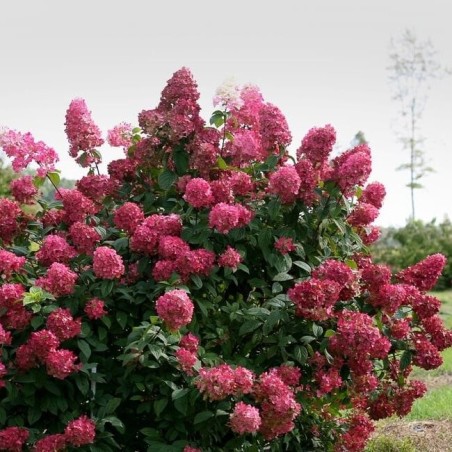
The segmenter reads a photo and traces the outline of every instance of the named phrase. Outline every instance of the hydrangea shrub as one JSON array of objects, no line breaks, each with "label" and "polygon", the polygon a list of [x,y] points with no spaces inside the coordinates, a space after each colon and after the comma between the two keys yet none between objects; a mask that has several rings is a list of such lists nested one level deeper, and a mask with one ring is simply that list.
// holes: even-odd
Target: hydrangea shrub
[{"label": "hydrangea shrub", "polygon": [[[430,370],[442,364],[441,351],[452,345],[452,332],[445,329],[438,315],[440,302],[429,294],[446,262],[440,253],[394,275],[387,266],[374,264],[366,247],[379,236],[373,224],[386,193],[377,181],[366,185],[371,171],[371,151],[363,144],[331,158],[336,135],[332,125],[310,129],[293,157],[287,152],[292,137],[280,109],[265,101],[256,86],[245,86],[219,90],[215,99],[218,108],[207,123],[201,118],[196,82],[184,67],[167,82],[157,108],[140,112],[137,128],[123,122],[107,133],[107,145],[123,148],[124,157],[110,162],[106,176],[98,171],[104,139],[83,99],[72,100],[65,118],[71,156],[88,171],[73,189],[58,188],[57,153],[28,134],[6,129],[0,137],[1,146],[19,172],[33,162],[39,167],[36,177],[25,176],[12,183],[12,198],[0,199],[0,451],[67,451],[211,451],[310,450],[361,451],[373,429],[373,420],[408,413],[414,400],[425,394],[425,384],[408,378],[413,364]],[[57,187],[54,202],[39,199],[39,187],[47,177]],[[22,208],[32,202],[40,208],[32,215]]]}]

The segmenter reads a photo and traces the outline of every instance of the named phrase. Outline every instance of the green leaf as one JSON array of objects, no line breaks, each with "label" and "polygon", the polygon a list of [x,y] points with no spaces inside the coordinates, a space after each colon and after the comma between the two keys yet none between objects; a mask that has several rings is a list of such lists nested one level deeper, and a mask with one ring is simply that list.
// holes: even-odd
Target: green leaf
[{"label": "green leaf", "polygon": [[88,360],[91,355],[91,350],[90,345],[85,341],[80,339],[76,341],[79,348],[87,360]]},{"label": "green leaf", "polygon": [[58,171],[47,172],[47,176],[54,186],[58,187],[60,183],[60,176]]},{"label": "green leaf", "polygon": [[158,183],[159,187],[163,190],[168,190],[173,184],[176,181],[177,177],[176,173],[173,172],[167,169],[166,169],[159,175],[158,179]]},{"label": "green leaf", "polygon": [[173,158],[175,165],[177,174],[180,176],[185,175],[188,169],[189,165],[189,156],[187,152],[182,148],[184,147],[177,147],[173,152]]},{"label": "green leaf", "polygon": [[295,360],[301,364],[305,364],[308,357],[308,353],[307,348],[303,346],[297,345],[294,349],[293,356]]},{"label": "green leaf", "polygon": [[123,329],[126,327],[128,319],[128,314],[122,311],[117,311],[116,315],[116,319],[118,323]]},{"label": "green leaf", "polygon": [[112,291],[114,287],[115,283],[113,280],[103,280],[100,287],[101,294],[102,298],[106,298]]},{"label": "green leaf", "polygon": [[281,282],[284,281],[292,280],[293,278],[294,277],[285,272],[280,272],[282,273],[279,273],[273,277],[273,281]]},{"label": "green leaf", "polygon": [[104,423],[108,423],[110,424],[118,430],[118,432],[123,433],[124,433],[125,429],[125,427],[121,420],[114,416],[108,416],[102,419],[103,424]]},{"label": "green leaf", "polygon": [[320,326],[314,323],[313,322],[312,329],[313,333],[316,338],[320,337],[323,332],[323,328]]},{"label": "green leaf", "polygon": [[402,370],[402,371],[408,367],[411,363],[413,352],[410,350],[405,350],[402,355],[400,361],[400,370]]},{"label": "green leaf", "polygon": [[121,403],[122,400],[119,398],[113,398],[109,400],[105,408],[105,413],[108,414],[114,413]]},{"label": "green leaf", "polygon": [[261,321],[257,320],[250,320],[242,324],[239,330],[239,336],[241,336],[249,333],[255,330],[262,324]]},{"label": "green leaf", "polygon": [[229,167],[225,161],[222,157],[218,157],[217,160],[217,165],[219,169],[223,170],[227,170]]},{"label": "green leaf", "polygon": [[204,411],[197,414],[194,419],[194,424],[198,424],[206,421],[214,416],[214,413],[210,411]]},{"label": "green leaf", "polygon": [[129,242],[129,238],[127,237],[123,237],[119,238],[112,243],[112,245],[118,252],[124,250],[128,248]]},{"label": "green leaf", "polygon": [[180,398],[185,397],[190,391],[190,389],[188,388],[178,388],[180,389],[175,389],[172,393],[172,400],[176,400]]},{"label": "green leaf", "polygon": [[269,334],[281,318],[281,311],[277,310],[275,310],[270,313],[263,326],[263,333],[265,336]]},{"label": "green leaf", "polygon": [[306,262],[300,261],[294,261],[293,264],[298,267],[304,270],[309,273],[311,273],[311,268]]},{"label": "green leaf", "polygon": [[167,405],[168,403],[168,399],[164,398],[165,399],[161,399],[154,401],[153,408],[154,406],[154,411],[157,417],[161,414]]}]

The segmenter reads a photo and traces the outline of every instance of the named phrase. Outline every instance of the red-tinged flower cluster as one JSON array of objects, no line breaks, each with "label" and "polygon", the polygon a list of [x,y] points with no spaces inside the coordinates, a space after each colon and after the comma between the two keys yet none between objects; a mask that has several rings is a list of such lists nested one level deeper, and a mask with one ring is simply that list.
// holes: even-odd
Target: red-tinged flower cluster
[{"label": "red-tinged flower cluster", "polygon": [[55,150],[51,148],[41,141],[36,142],[31,133],[22,133],[8,128],[4,133],[0,133],[0,146],[4,151],[8,157],[12,158],[12,167],[15,172],[20,172],[26,169],[29,164],[33,162],[38,163],[37,175],[41,177],[46,177],[47,173],[55,170],[55,164],[59,159]]},{"label": "red-tinged flower cluster", "polygon": [[54,262],[51,264],[44,277],[41,277],[36,280],[36,286],[41,287],[56,297],[64,296],[73,293],[78,276],[77,274],[64,264]]},{"label": "red-tinged flower cluster", "polygon": [[85,196],[91,200],[95,202],[100,203],[107,196],[113,195],[118,185],[116,180],[112,179],[105,175],[96,175],[92,174],[87,176],[82,177],[76,184],[77,189]]},{"label": "red-tinged flower cluster", "polygon": [[0,275],[7,279],[9,279],[13,273],[17,273],[21,271],[26,262],[26,258],[17,256],[13,253],[6,250],[0,249]]},{"label": "red-tinged flower cluster", "polygon": [[209,214],[209,226],[215,229],[222,234],[227,234],[233,229],[246,226],[252,220],[252,212],[242,205],[240,204],[233,204],[217,203],[212,209]]},{"label": "red-tinged flower cluster", "polygon": [[369,303],[373,306],[381,309],[385,313],[389,315],[394,315],[401,305],[405,302],[407,297],[406,293],[406,289],[404,285],[400,284],[384,284],[378,289],[373,292],[369,298]]},{"label": "red-tinged flower cluster", "polygon": [[413,338],[413,342],[415,350],[415,354],[413,358],[413,363],[418,366],[422,368],[427,370],[434,369],[440,366],[443,362],[442,356],[439,352],[438,348],[434,345],[423,335],[419,333],[416,333]]},{"label": "red-tinged flower cluster", "polygon": [[279,153],[279,149],[288,146],[291,142],[292,136],[285,118],[279,108],[272,104],[268,103],[261,107],[259,114],[259,131],[261,136],[262,148],[265,150],[270,150],[277,154]]},{"label": "red-tinged flower cluster", "polygon": [[353,194],[356,186],[362,186],[367,180],[371,171],[371,155],[369,147],[365,144],[362,144],[340,155],[334,159],[332,163],[333,167],[333,171],[332,178],[337,184],[344,195],[349,196]]},{"label": "red-tinged flower cluster", "polygon": [[81,364],[75,364],[78,358],[72,351],[64,349],[61,349],[50,352],[45,361],[47,373],[55,378],[62,380],[64,379],[81,368]]},{"label": "red-tinged flower cluster", "polygon": [[142,223],[137,226],[132,236],[130,245],[132,250],[146,253],[152,255],[157,251],[160,237],[165,236],[180,236],[182,229],[182,222],[180,216],[175,214],[165,215],[153,214],[152,216],[146,217]]},{"label": "red-tinged flower cluster", "polygon": [[156,302],[155,307],[158,315],[165,323],[169,329],[175,331],[190,323],[192,319],[194,308],[193,303],[184,290],[175,289],[159,297]]},{"label": "red-tinged flower cluster", "polygon": [[4,198],[0,199],[0,238],[6,243],[10,243],[15,236],[19,230],[19,226],[18,219],[22,212],[17,202]]},{"label": "red-tinged flower cluster", "polygon": [[[72,157],[77,159],[80,164],[85,167],[95,162],[99,162],[100,158],[95,154],[91,152],[97,147],[101,146],[104,142],[102,138],[100,129],[93,121],[89,110],[84,99],[77,98],[72,100],[66,113],[65,129],[70,146],[69,152]],[[87,158],[83,159],[79,156],[79,152],[84,152]]]},{"label": "red-tinged flower cluster", "polygon": [[336,389],[341,387],[343,382],[338,369],[333,367],[329,367],[331,368],[325,369],[321,368],[316,371],[315,375],[315,379],[318,386],[317,396],[320,397],[329,393]]},{"label": "red-tinged flower cluster", "polygon": [[234,269],[236,269],[242,260],[242,257],[239,252],[235,249],[229,246],[227,246],[226,250],[219,256],[218,261],[218,265],[222,267],[226,267]]},{"label": "red-tinged flower cluster", "polygon": [[40,264],[47,267],[56,262],[66,264],[72,259],[77,256],[77,252],[63,237],[56,235],[49,235],[44,238],[42,245],[35,256]]},{"label": "red-tinged flower cluster", "polygon": [[373,323],[373,318],[364,313],[345,311],[340,314],[337,326],[337,333],[333,336],[329,338],[329,348],[338,356],[348,358],[348,363],[350,367],[358,376],[368,372],[371,367],[369,360],[377,358],[382,359],[387,356],[391,345],[390,341],[382,335],[380,331]]},{"label": "red-tinged flower cluster", "polygon": [[193,368],[197,361],[197,355],[184,348],[179,348],[175,354],[177,360],[181,368],[184,373],[190,376],[194,375],[195,373]]},{"label": "red-tinged flower cluster", "polygon": [[175,236],[164,236],[160,238],[158,245],[158,254],[161,259],[175,261],[179,256],[184,255],[190,251],[190,247],[184,240],[179,237]]},{"label": "red-tinged flower cluster", "polygon": [[67,443],[74,447],[78,447],[93,443],[95,438],[95,432],[96,426],[94,421],[83,415],[78,418],[72,421],[70,421],[65,429],[64,433]]},{"label": "red-tinged flower cluster", "polygon": [[364,414],[356,413],[349,418],[344,420],[344,423],[347,427],[346,432],[341,435],[339,443],[335,447],[335,451],[340,452],[361,452],[365,447],[367,441],[370,437],[375,428],[371,420]]},{"label": "red-tinged flower cluster", "polygon": [[374,221],[379,215],[379,211],[376,207],[371,204],[364,203],[360,202],[356,206],[347,219],[348,223],[353,226],[358,227],[363,227],[368,225]]},{"label": "red-tinged flower cluster", "polygon": [[67,443],[66,438],[64,434],[53,434],[42,438],[35,443],[33,450],[35,452],[61,452],[66,450]]},{"label": "red-tinged flower cluster", "polygon": [[353,272],[349,266],[344,263],[337,260],[331,259],[327,259],[318,267],[312,272],[312,277],[321,280],[328,280],[333,281],[340,285],[342,289],[346,287],[350,287],[355,281],[355,276]]},{"label": "red-tinged flower cluster", "polygon": [[236,433],[241,435],[249,433],[254,433],[258,431],[261,425],[261,419],[258,408],[243,402],[238,402],[235,406],[233,411],[230,416],[230,420],[229,423],[232,431]]},{"label": "red-tinged flower cluster", "polygon": [[12,337],[10,332],[4,330],[3,326],[0,322],[0,346],[5,345],[10,345],[11,343]]},{"label": "red-tinged flower cluster", "polygon": [[296,246],[295,245],[292,238],[286,237],[281,237],[276,240],[276,241],[274,245],[274,248],[282,254],[287,254],[296,250]]},{"label": "red-tinged flower cluster", "polygon": [[421,324],[426,333],[430,336],[431,343],[441,351],[452,346],[452,330],[448,330],[446,329],[442,320],[439,316],[435,315],[430,317],[422,319]]},{"label": "red-tinged flower cluster", "polygon": [[218,366],[210,368],[202,368],[199,370],[198,377],[195,384],[205,399],[212,401],[218,400],[222,400],[229,396],[239,396],[243,394],[247,394],[253,392],[254,378],[254,374],[247,369],[239,366],[234,368],[226,364],[222,364]]},{"label": "red-tinged flower cluster", "polygon": [[25,291],[24,287],[20,284],[13,283],[11,284],[8,283],[0,286],[0,309],[4,312],[0,312],[0,321],[5,328],[16,330],[22,330],[27,327],[31,320],[32,314],[24,308],[22,301]]},{"label": "red-tinged flower cluster", "polygon": [[185,446],[183,450],[183,452],[202,452],[202,449],[189,446]]},{"label": "red-tinged flower cluster", "polygon": [[429,256],[420,262],[398,273],[396,276],[398,280],[404,283],[413,285],[422,291],[427,291],[433,288],[442,272],[446,263],[446,257],[440,253]]},{"label": "red-tinged flower cluster", "polygon": [[98,210],[95,204],[78,190],[76,189],[68,189],[60,188],[56,195],[57,198],[62,200],[65,214],[64,215],[64,222],[70,225],[77,222],[84,222],[87,216],[95,214]]},{"label": "red-tinged flower cluster", "polygon": [[19,203],[24,204],[33,204],[35,201],[34,197],[38,194],[38,190],[33,183],[33,179],[32,176],[23,176],[10,182],[10,186],[11,192],[13,196]]},{"label": "red-tinged flower cluster", "polygon": [[97,244],[101,239],[100,234],[93,228],[82,222],[75,222],[70,226],[69,231],[71,240],[78,252],[83,254],[92,255]]},{"label": "red-tinged flower cluster", "polygon": [[316,167],[321,167],[327,160],[331,152],[336,141],[336,133],[334,129],[331,125],[327,125],[321,128],[312,128],[303,139],[300,147],[296,150],[297,159],[300,160],[304,158],[311,162]]},{"label": "red-tinged flower cluster", "polygon": [[110,146],[115,147],[122,147],[127,148],[132,145],[132,132],[133,128],[131,124],[123,122],[110,129],[107,133],[107,141]]},{"label": "red-tinged flower cluster", "polygon": [[262,422],[259,431],[265,439],[270,440],[292,431],[295,425],[294,422],[301,410],[301,406],[295,399],[294,390],[284,383],[276,370],[271,370],[260,375],[258,382],[256,384],[253,394],[256,400],[260,404],[261,410],[261,418]]},{"label": "red-tinged flower cluster", "polygon": [[301,180],[296,169],[292,166],[286,166],[280,168],[270,176],[268,189],[269,193],[279,196],[282,202],[287,204],[293,202],[297,199],[299,190],[301,185]]},{"label": "red-tinged flower cluster", "polygon": [[374,182],[367,185],[363,191],[361,196],[359,199],[360,202],[370,204],[379,209],[382,207],[384,199],[386,195],[386,191],[384,185],[378,182]]},{"label": "red-tinged flower cluster", "polygon": [[142,210],[139,205],[131,202],[127,202],[115,210],[114,215],[114,222],[115,226],[126,231],[130,234],[133,234],[137,227],[139,225],[143,222],[145,218]]},{"label": "red-tinged flower cluster", "polygon": [[193,368],[197,361],[197,355],[199,344],[199,340],[196,336],[191,333],[189,333],[182,337],[179,344],[179,348],[176,352],[176,358],[183,372],[191,376],[195,374],[194,370]]},{"label": "red-tinged flower cluster", "polygon": [[0,450],[10,452],[21,452],[25,444],[29,437],[29,433],[27,429],[20,427],[8,427],[0,431]]},{"label": "red-tinged flower cluster", "polygon": [[81,318],[74,319],[69,309],[63,308],[56,308],[48,317],[46,322],[46,326],[48,330],[55,334],[55,335],[61,342],[73,338],[81,333]]},{"label": "red-tinged flower cluster", "polygon": [[295,305],[295,314],[300,317],[316,321],[319,320],[326,320],[333,316],[333,307],[338,300],[341,287],[338,283],[330,280],[320,280],[312,277],[311,279],[298,283],[288,291],[288,297]]},{"label": "red-tinged flower cluster", "polygon": [[108,313],[105,309],[105,302],[97,298],[93,298],[87,302],[84,308],[84,311],[88,318],[92,320],[100,319],[101,318]]},{"label": "red-tinged flower cluster", "polygon": [[210,184],[205,180],[201,178],[193,178],[188,181],[185,188],[185,193],[183,198],[187,203],[196,208],[201,208],[210,206],[214,202],[214,198]]},{"label": "red-tinged flower cluster", "polygon": [[93,258],[93,269],[94,273],[98,278],[109,279],[116,279],[121,277],[125,273],[125,268],[122,257],[113,249],[106,246],[100,246],[94,251]]}]

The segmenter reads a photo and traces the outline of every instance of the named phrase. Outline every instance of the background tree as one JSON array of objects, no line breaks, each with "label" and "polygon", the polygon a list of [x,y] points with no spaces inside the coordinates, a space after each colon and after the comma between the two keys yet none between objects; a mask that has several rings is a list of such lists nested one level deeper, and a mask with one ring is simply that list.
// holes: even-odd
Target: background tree
[{"label": "background tree", "polygon": [[398,167],[398,170],[409,170],[410,176],[408,186],[411,192],[411,217],[415,220],[415,207],[414,190],[422,187],[420,180],[433,169],[427,165],[425,157],[424,139],[421,134],[421,121],[425,108],[431,81],[448,73],[436,59],[436,52],[430,40],[420,41],[412,30],[405,30],[401,36],[391,41],[390,66],[388,67],[389,77],[393,91],[393,99],[399,103],[400,109],[400,123],[398,135],[404,149],[409,150],[409,160]]}]

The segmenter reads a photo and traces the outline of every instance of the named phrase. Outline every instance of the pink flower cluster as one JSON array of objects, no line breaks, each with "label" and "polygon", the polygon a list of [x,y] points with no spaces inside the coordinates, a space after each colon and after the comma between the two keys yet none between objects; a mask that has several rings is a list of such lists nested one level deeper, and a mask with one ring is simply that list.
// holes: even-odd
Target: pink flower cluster
[{"label": "pink flower cluster", "polygon": [[39,263],[44,266],[49,266],[55,262],[66,264],[72,259],[77,256],[77,252],[63,237],[56,235],[49,235],[44,238],[42,245],[35,256]]},{"label": "pink flower cluster", "polygon": [[6,278],[10,278],[12,274],[20,272],[24,265],[26,261],[25,257],[18,257],[13,253],[6,250],[0,249],[0,276],[4,276]]},{"label": "pink flower cluster", "polygon": [[60,188],[56,195],[57,198],[62,200],[65,214],[64,215],[64,221],[70,225],[76,222],[84,222],[87,216],[95,214],[98,210],[95,204],[78,190],[74,189],[68,189]]},{"label": "pink flower cluster", "polygon": [[179,344],[179,348],[176,352],[176,357],[181,368],[183,372],[190,376],[194,375],[193,367],[197,361],[197,355],[199,344],[199,340],[196,336],[191,333],[189,333],[182,337]]},{"label": "pink flower cluster", "polygon": [[27,429],[20,427],[8,427],[0,431],[0,450],[4,451],[13,452],[21,452],[25,444],[29,437],[29,433]]},{"label": "pink flower cluster", "polygon": [[379,209],[382,207],[384,198],[385,198],[386,192],[384,185],[378,182],[374,182],[367,185],[363,191],[360,198],[360,202],[370,204]]},{"label": "pink flower cluster", "polygon": [[6,243],[10,243],[15,236],[19,230],[19,226],[18,219],[21,216],[22,212],[17,202],[4,198],[0,199],[0,238]]},{"label": "pink flower cluster", "polygon": [[293,202],[297,199],[299,190],[301,185],[301,180],[295,167],[291,166],[286,166],[280,168],[271,174],[269,181],[268,191],[273,194],[278,195],[283,203],[287,204]]},{"label": "pink flower cluster", "polygon": [[238,402],[235,406],[233,412],[230,416],[230,421],[229,421],[231,429],[234,432],[241,435],[248,433],[254,433],[258,431],[261,425],[261,419],[260,414],[258,408],[243,402]]},{"label": "pink flower cluster", "polygon": [[49,292],[56,297],[64,296],[73,293],[78,276],[77,274],[64,264],[56,262],[52,263],[44,276],[37,279],[35,285]]},{"label": "pink flower cluster", "polygon": [[25,292],[24,287],[20,284],[15,283],[11,284],[6,284],[0,285],[0,308],[3,308],[4,313],[0,315],[0,322],[5,328],[19,330],[24,329],[30,322],[32,314],[23,306],[22,299]]},{"label": "pink flower cluster", "polygon": [[155,307],[158,315],[165,323],[169,329],[175,331],[191,322],[194,309],[193,303],[184,290],[175,289],[161,296],[157,299]]},{"label": "pink flower cluster", "polygon": [[157,250],[160,237],[167,235],[172,236],[180,236],[182,229],[182,222],[180,217],[175,214],[165,215],[153,214],[152,216],[146,217],[142,223],[137,226],[132,236],[130,245],[133,250],[143,252],[150,255],[154,254]]},{"label": "pink flower cluster", "polygon": [[189,180],[185,188],[185,193],[183,197],[186,202],[192,206],[196,208],[208,207],[213,203],[214,199],[210,184],[205,180],[201,178],[194,178]]},{"label": "pink flower cluster", "polygon": [[333,316],[333,307],[338,300],[341,287],[338,283],[330,280],[321,280],[314,278],[298,283],[288,291],[288,297],[295,305],[296,310],[295,313],[297,316],[312,320],[326,320]]},{"label": "pink flower cluster", "polygon": [[19,203],[24,204],[33,204],[35,201],[34,197],[38,194],[38,190],[33,183],[33,178],[30,176],[23,176],[10,182],[10,186],[11,192],[13,196]]},{"label": "pink flower cluster", "polygon": [[100,319],[101,318],[108,313],[105,309],[105,302],[97,298],[93,298],[88,301],[87,302],[84,308],[84,311],[88,318],[92,320]]},{"label": "pink flower cluster", "polygon": [[340,313],[337,325],[337,331],[335,335],[329,338],[329,346],[332,352],[338,356],[348,358],[348,365],[358,376],[368,372],[372,368],[371,359],[382,359],[386,357],[391,346],[390,341],[382,335],[378,328],[374,326],[372,317],[364,313],[358,312],[344,311]]},{"label": "pink flower cluster", "polygon": [[113,249],[106,246],[100,246],[94,251],[93,258],[93,269],[94,273],[98,278],[109,279],[116,279],[121,277],[125,273],[125,268],[122,257]]},{"label": "pink flower cluster", "polygon": [[332,178],[338,185],[343,194],[346,196],[352,195],[356,186],[362,186],[367,180],[371,171],[371,153],[369,148],[366,144],[362,144],[340,155],[334,159],[332,163],[333,167],[333,171]]},{"label": "pink flower cluster", "polygon": [[122,122],[107,132],[107,141],[110,146],[115,147],[122,147],[127,148],[132,145],[132,125],[129,123]]},{"label": "pink flower cluster", "polygon": [[[83,166],[88,166],[94,162],[98,162],[99,158],[91,152],[97,147],[102,145],[104,141],[101,136],[101,132],[98,126],[92,121],[91,113],[88,109],[85,100],[79,98],[72,100],[66,113],[65,129],[70,146],[69,154],[75,158],[79,157],[78,160]],[[78,156],[79,152],[85,152],[87,156],[87,160],[85,162]]]},{"label": "pink flower cluster", "polygon": [[[50,330],[43,329],[43,330],[32,332],[27,342],[17,348],[15,362],[18,369],[25,371],[44,363],[48,374],[58,379],[64,379],[81,368],[81,364],[76,364],[77,357],[71,350],[59,349],[60,341],[56,335]],[[62,333],[61,325],[58,332]],[[65,334],[68,332],[63,330]]]},{"label": "pink flower cluster", "polygon": [[299,160],[305,158],[312,163],[314,167],[320,167],[327,161],[328,157],[331,152],[336,141],[336,133],[334,129],[331,125],[327,125],[322,128],[312,128],[303,139],[301,145],[296,151],[297,159]]},{"label": "pink flower cluster", "polygon": [[212,209],[209,214],[209,227],[217,229],[218,233],[227,234],[230,230],[246,226],[252,220],[252,212],[240,204],[233,204],[233,205],[222,203],[217,203]]},{"label": "pink flower cluster", "polygon": [[396,276],[398,280],[404,283],[413,285],[422,291],[427,291],[433,288],[442,272],[446,263],[446,259],[443,255],[438,253],[427,257],[422,261],[398,273]]},{"label": "pink flower cluster", "polygon": [[294,420],[301,411],[301,405],[296,401],[293,389],[286,384],[279,375],[278,371],[275,369],[261,374],[253,392],[254,397],[261,407],[261,418],[262,422],[259,431],[265,439],[270,440],[290,432],[294,427]]},{"label": "pink flower cluster", "polygon": [[287,254],[296,250],[296,247],[292,239],[288,237],[279,237],[281,238],[277,239],[274,245],[275,249],[281,253],[282,255]]},{"label": "pink flower cluster", "polygon": [[367,442],[375,428],[372,422],[365,414],[359,413],[355,413],[349,418],[344,420],[344,424],[347,425],[347,430],[342,435],[339,442],[336,446],[335,451],[340,452],[359,452],[363,451]]},{"label": "pink flower cluster", "polygon": [[83,177],[77,181],[76,186],[79,191],[85,196],[94,202],[100,203],[107,196],[113,195],[118,186],[117,180],[112,179],[105,175],[96,175],[92,174]]},{"label": "pink flower cluster", "polygon": [[96,244],[100,241],[101,237],[99,233],[93,228],[81,222],[75,222],[70,226],[69,231],[72,242],[79,253],[83,253],[88,255],[92,255],[94,251]]},{"label": "pink flower cluster", "polygon": [[236,269],[242,260],[242,257],[238,251],[233,248],[229,246],[227,246],[226,250],[219,256],[218,261],[218,265],[222,267],[226,267],[234,269]]},{"label": "pink flower cluster", "polygon": [[114,215],[114,222],[115,226],[126,231],[130,234],[133,234],[136,229],[145,219],[144,214],[142,210],[137,204],[131,202],[127,202],[115,210]]},{"label": "pink flower cluster", "polygon": [[46,177],[47,173],[55,170],[55,164],[59,159],[55,150],[51,148],[41,141],[36,142],[33,136],[29,133],[23,134],[14,130],[9,129],[0,134],[0,146],[4,151],[12,160],[12,166],[15,172],[20,172],[25,169],[32,162],[38,163],[37,175],[41,177]]},{"label": "pink flower cluster", "polygon": [[226,364],[222,364],[215,367],[209,368],[200,368],[195,384],[198,389],[205,398],[211,401],[222,400],[229,396],[239,396],[243,394],[247,394],[252,392],[254,383],[254,374],[247,369],[239,366],[234,368]]},{"label": "pink flower cluster", "polygon": [[69,309],[63,308],[56,308],[48,317],[46,323],[46,328],[50,331],[62,342],[78,335],[81,333],[81,318],[74,319]]}]

